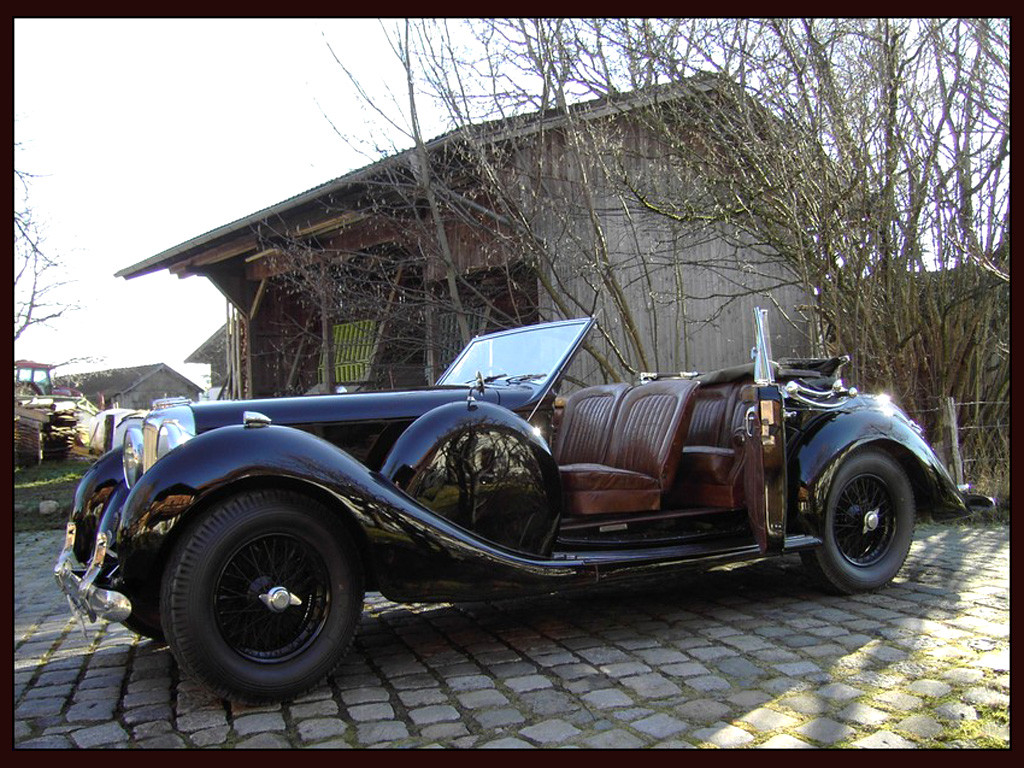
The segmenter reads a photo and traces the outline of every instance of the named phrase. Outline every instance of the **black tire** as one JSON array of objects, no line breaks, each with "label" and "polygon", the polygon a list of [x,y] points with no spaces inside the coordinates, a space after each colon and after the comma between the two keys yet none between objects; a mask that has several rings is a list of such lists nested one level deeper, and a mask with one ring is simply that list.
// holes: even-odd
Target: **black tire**
[{"label": "black tire", "polygon": [[903,565],[911,544],[915,517],[913,491],[905,473],[891,457],[877,450],[864,450],[846,459],[836,474],[828,494],[822,533],[823,544],[815,550],[802,552],[802,560],[810,575],[827,591],[838,594],[849,594],[875,590],[889,583]]},{"label": "black tire", "polygon": [[[289,492],[264,491],[241,494],[222,502],[189,527],[175,547],[164,574],[160,601],[163,632],[181,669],[224,698],[249,703],[288,700],[317,685],[336,668],[350,646],[362,611],[363,581],[359,554],[341,523],[321,503]],[[271,606],[270,597],[281,587],[285,604]]]}]

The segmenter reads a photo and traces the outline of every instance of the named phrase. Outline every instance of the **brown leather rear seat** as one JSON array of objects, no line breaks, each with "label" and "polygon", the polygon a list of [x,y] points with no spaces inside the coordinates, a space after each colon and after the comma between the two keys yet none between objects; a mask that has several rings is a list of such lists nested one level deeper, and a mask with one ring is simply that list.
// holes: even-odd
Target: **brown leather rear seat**
[{"label": "brown leather rear seat", "polygon": [[654,382],[631,389],[622,384],[581,390],[568,398],[554,453],[560,467],[566,515],[595,515],[659,510],[664,492],[670,488],[676,476],[684,437],[688,428],[693,396],[699,385],[696,381],[668,380]]},{"label": "brown leather rear seat", "polygon": [[738,508],[743,506],[742,460],[743,454],[743,418],[746,407],[741,398],[742,389],[752,381],[745,379],[725,383],[703,384],[697,392],[690,422],[674,484],[666,496],[665,503],[673,507],[719,507]]}]

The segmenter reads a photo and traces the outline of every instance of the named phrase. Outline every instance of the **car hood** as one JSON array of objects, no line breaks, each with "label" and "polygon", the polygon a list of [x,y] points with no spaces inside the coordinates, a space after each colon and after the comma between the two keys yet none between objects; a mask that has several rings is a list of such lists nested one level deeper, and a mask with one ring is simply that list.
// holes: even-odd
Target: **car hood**
[{"label": "car hood", "polygon": [[[431,387],[400,391],[368,392],[230,401],[199,402],[192,404],[197,434],[226,425],[243,424],[243,414],[247,411],[254,411],[269,417],[274,424],[297,426],[311,424],[326,424],[378,420],[392,420],[409,421],[441,405],[467,399],[470,393],[470,387],[460,386]],[[474,387],[471,394],[475,399],[493,402],[515,411],[529,405],[535,400],[536,389],[527,384],[488,386],[482,391]]]}]

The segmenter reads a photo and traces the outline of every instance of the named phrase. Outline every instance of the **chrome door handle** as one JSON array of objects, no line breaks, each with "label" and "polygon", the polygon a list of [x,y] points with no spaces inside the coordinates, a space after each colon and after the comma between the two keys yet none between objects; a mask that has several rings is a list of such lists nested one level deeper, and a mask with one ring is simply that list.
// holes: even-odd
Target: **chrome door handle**
[{"label": "chrome door handle", "polygon": [[755,432],[757,420],[757,405],[748,407],[745,414],[745,433],[748,438],[752,438]]}]

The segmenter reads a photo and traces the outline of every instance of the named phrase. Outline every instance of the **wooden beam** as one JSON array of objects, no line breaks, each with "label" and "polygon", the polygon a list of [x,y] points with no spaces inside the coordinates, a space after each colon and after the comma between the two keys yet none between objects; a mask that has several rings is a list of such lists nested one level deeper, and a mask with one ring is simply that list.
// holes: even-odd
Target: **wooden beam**
[{"label": "wooden beam", "polygon": [[241,239],[236,239],[230,242],[214,248],[202,251],[195,256],[180,262],[169,267],[169,271],[180,276],[185,276],[191,274],[202,274],[201,268],[222,262],[242,255],[257,248],[257,239],[251,235]]},{"label": "wooden beam", "polygon": [[257,312],[265,292],[267,280],[263,278],[260,282],[251,306],[249,313],[249,319],[252,320]]},{"label": "wooden beam", "polygon": [[[390,222],[384,225],[358,226],[344,230],[320,243],[324,251],[357,252],[384,243],[401,241],[402,232]],[[263,258],[271,253],[269,249],[258,258],[246,258],[245,278],[253,282],[269,278],[289,271],[287,258],[271,259]],[[279,252],[274,255],[286,255]]]},{"label": "wooden beam", "polygon": [[302,227],[296,227],[288,230],[288,235],[294,237],[304,237],[322,234],[333,229],[341,229],[352,225],[368,218],[368,214],[354,211],[347,211],[341,215]]},{"label": "wooden beam", "polygon": [[245,264],[244,271],[245,279],[249,281],[261,281],[288,272],[289,270],[286,259],[275,259],[271,260],[263,259],[258,261]]},{"label": "wooden beam", "polygon": [[259,251],[258,253],[245,257],[244,262],[248,264],[268,256],[283,255],[283,251],[276,247],[272,247]]},{"label": "wooden beam", "polygon": [[326,250],[360,251],[373,246],[391,242],[401,242],[405,239],[403,231],[392,222],[381,223],[380,220],[367,220],[367,225],[348,228],[339,232],[321,243]]}]

